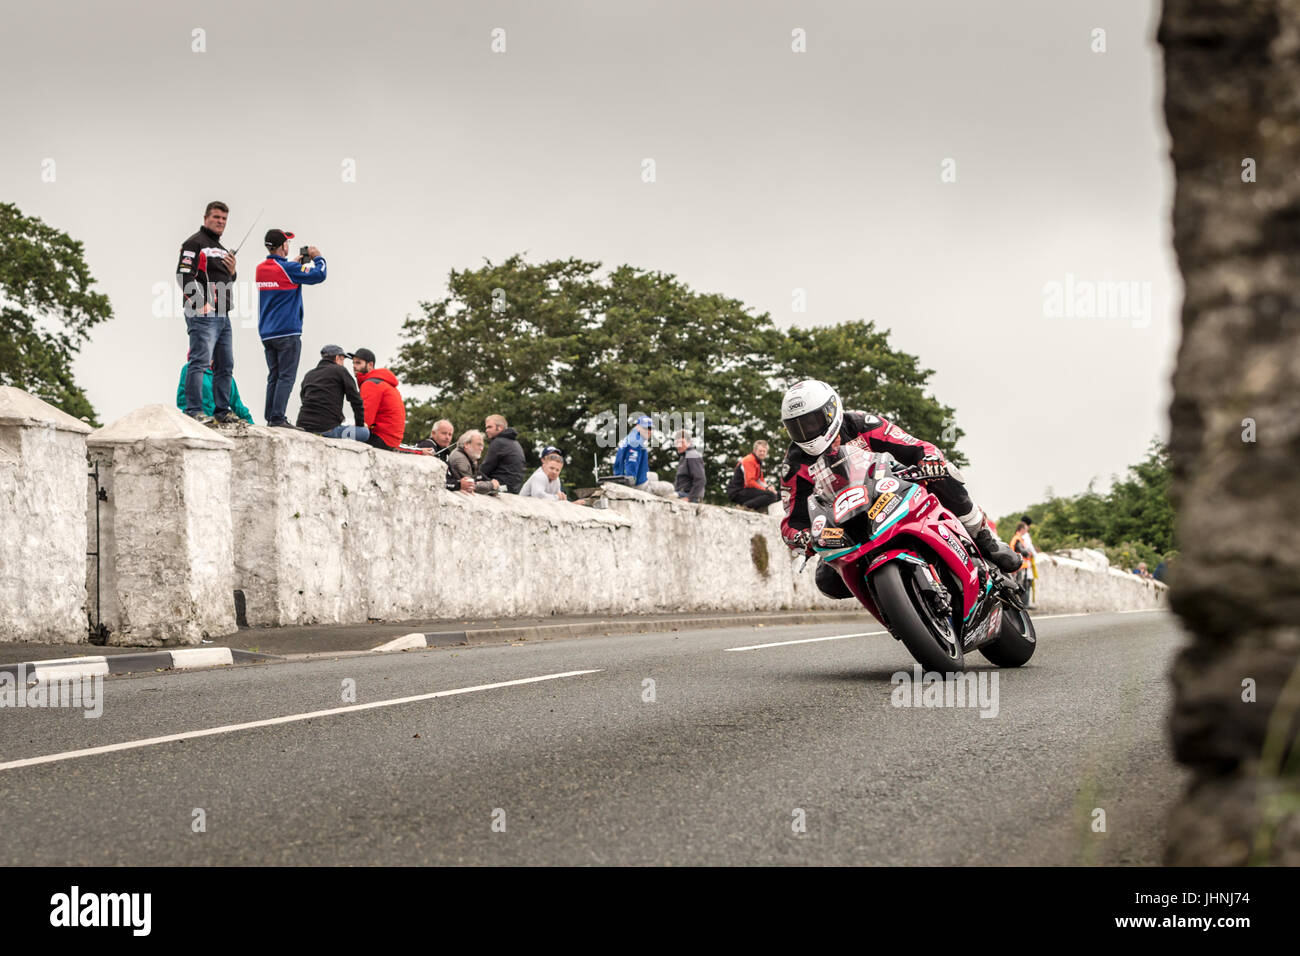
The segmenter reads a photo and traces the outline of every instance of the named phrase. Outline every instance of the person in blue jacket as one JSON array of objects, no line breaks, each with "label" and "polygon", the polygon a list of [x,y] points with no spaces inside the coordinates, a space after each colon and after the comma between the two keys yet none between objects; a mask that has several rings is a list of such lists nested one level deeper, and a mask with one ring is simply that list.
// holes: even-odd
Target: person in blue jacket
[{"label": "person in blue jacket", "polygon": [[[204,372],[202,383],[202,408],[205,415],[212,415],[215,407],[215,400],[213,390],[214,373],[211,364]],[[232,378],[231,383],[230,406],[235,415],[249,424],[253,424],[253,418],[248,408],[242,403],[237,385]],[[187,406],[186,386],[189,367],[188,355],[187,361],[182,367],[177,393],[177,407],[184,412]]]},{"label": "person in blue jacket", "polygon": [[288,260],[289,242],[295,234],[272,228],[266,233],[264,243],[270,255],[256,269],[256,280],[259,293],[259,335],[263,343],[268,369],[265,416],[267,426],[297,428],[286,418],[286,408],[295,383],[301,349],[303,322],[302,285],[322,283],[326,277],[326,263],[316,246],[307,247],[305,261]]},{"label": "person in blue jacket", "polygon": [[613,472],[615,476],[624,476],[633,487],[640,487],[646,485],[648,477],[649,440],[651,436],[652,420],[648,415],[642,415],[637,418],[635,429],[619,444],[616,454]]}]

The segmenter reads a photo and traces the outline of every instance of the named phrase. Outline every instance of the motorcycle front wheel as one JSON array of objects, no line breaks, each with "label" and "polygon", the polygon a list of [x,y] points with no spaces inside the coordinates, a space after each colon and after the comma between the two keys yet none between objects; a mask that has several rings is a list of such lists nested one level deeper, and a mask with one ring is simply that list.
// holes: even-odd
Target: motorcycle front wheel
[{"label": "motorcycle front wheel", "polygon": [[911,567],[898,561],[888,561],[872,574],[873,591],[878,605],[893,633],[926,670],[944,672],[964,670],[964,653],[950,619],[939,617],[931,608],[920,588]]}]

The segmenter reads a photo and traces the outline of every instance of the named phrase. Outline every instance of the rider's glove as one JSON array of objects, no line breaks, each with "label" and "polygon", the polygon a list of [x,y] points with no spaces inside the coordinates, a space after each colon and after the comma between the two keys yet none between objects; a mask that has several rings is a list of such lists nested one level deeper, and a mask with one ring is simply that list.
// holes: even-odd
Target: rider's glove
[{"label": "rider's glove", "polygon": [[940,455],[926,455],[914,466],[910,470],[919,478],[940,478],[947,476],[947,463]]},{"label": "rider's glove", "polygon": [[789,544],[792,550],[802,553],[806,553],[809,551],[812,539],[811,531],[805,529],[797,531],[790,540]]}]

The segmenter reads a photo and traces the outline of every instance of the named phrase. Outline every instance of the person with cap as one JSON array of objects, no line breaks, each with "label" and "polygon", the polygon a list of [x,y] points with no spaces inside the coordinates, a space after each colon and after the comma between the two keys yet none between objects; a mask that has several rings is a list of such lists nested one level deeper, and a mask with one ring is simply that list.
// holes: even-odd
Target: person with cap
[{"label": "person with cap", "polygon": [[[214,388],[213,384],[214,376],[213,368],[209,366],[204,372],[202,383],[202,412],[209,416],[213,415],[215,408]],[[250,411],[243,403],[236,383],[232,377],[230,384],[230,393],[229,406],[237,418],[251,425],[254,421]],[[186,363],[182,365],[176,399],[177,407],[184,412],[187,406],[187,388],[191,359],[188,354]],[[228,424],[233,420],[228,417],[222,424]]]},{"label": "person with cap", "polygon": [[617,447],[613,471],[614,476],[621,476],[633,487],[647,486],[648,480],[649,454],[649,441],[652,430],[652,419],[647,415],[638,415],[635,427]]},{"label": "person with cap", "polygon": [[565,501],[567,499],[558,477],[564,465],[564,457],[561,451],[553,446],[548,446],[541,452],[541,465],[523,485],[519,493],[523,497],[533,497],[551,500]]},{"label": "person with cap", "polygon": [[286,418],[286,409],[296,377],[300,357],[303,314],[301,286],[326,281],[326,263],[316,246],[307,247],[304,261],[288,260],[289,242],[295,234],[279,229],[269,229],[263,241],[269,253],[256,269],[256,282],[259,294],[259,335],[263,343],[268,369],[265,415],[267,426],[294,428]]},{"label": "person with cap", "polygon": [[[236,275],[236,258],[221,243],[229,211],[226,203],[215,201],[207,203],[202,227],[182,243],[175,275],[183,293],[183,309],[189,341],[183,412],[205,424],[239,422],[239,415],[230,407],[234,363],[232,330],[228,313],[232,298],[231,291]],[[206,379],[211,381],[211,411],[205,411],[203,399]]]},{"label": "person with cap", "polygon": [[[326,345],[321,351],[321,359],[317,366],[304,376],[300,392],[301,406],[297,421],[297,428],[329,438],[346,438],[368,443],[371,434],[365,424],[364,405],[356,384],[344,364],[344,359],[351,357],[338,345]],[[356,425],[344,425],[343,404],[345,400],[351,405]]]},{"label": "person with cap", "polygon": [[359,348],[352,354],[353,368],[365,408],[365,421],[369,429],[369,444],[383,450],[393,450],[401,444],[404,436],[406,413],[404,403],[397,388],[398,380],[388,368],[376,368],[376,355],[368,348]]}]

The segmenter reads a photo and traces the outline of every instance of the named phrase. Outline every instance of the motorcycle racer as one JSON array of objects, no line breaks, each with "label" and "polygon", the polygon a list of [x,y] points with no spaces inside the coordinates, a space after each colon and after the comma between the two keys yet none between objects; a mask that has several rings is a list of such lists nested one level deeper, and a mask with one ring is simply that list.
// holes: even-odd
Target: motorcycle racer
[{"label": "motorcycle racer", "polygon": [[[822,381],[806,380],[793,385],[783,397],[781,418],[792,440],[779,472],[781,483],[788,493],[781,525],[782,538],[791,549],[809,554],[811,537],[808,499],[815,487],[810,470],[820,456],[828,451],[835,453],[845,444],[876,452],[888,453],[921,475],[932,479],[925,484],[942,505],[958,517],[984,556],[1004,573],[1015,572],[1022,560],[988,528],[983,510],[972,501],[960,471],[931,443],[915,438],[880,416],[861,411],[844,411],[835,390]],[[853,595],[833,567],[819,561],[816,573],[816,584],[821,592],[832,598],[847,598]]]}]

